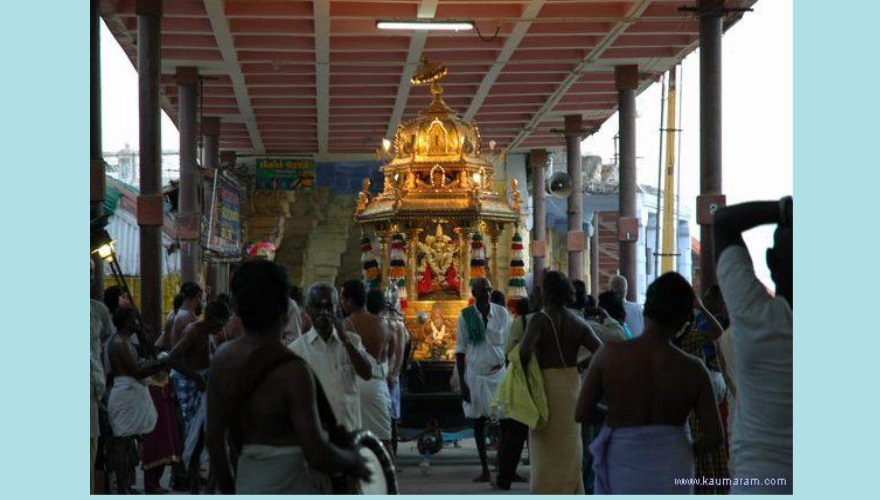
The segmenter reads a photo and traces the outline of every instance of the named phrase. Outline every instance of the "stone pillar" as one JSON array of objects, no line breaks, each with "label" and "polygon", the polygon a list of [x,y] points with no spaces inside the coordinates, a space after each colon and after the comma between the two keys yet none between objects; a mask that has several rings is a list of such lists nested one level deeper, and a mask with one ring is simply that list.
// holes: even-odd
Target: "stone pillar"
[{"label": "stone pillar", "polygon": [[544,275],[545,261],[547,253],[547,236],[545,202],[545,173],[549,158],[547,151],[543,149],[535,149],[530,151],[529,160],[533,178],[533,229],[534,235],[530,247],[530,254],[532,258],[533,286],[541,286]]},{"label": "stone pillar", "polygon": [[[99,0],[91,0],[90,21],[90,165],[90,218],[94,219],[103,215],[103,202],[105,195],[105,164],[103,159],[102,142],[101,85],[100,56],[100,25]],[[104,287],[103,282],[104,269],[103,264],[97,256],[93,255],[95,263],[94,282],[90,293],[91,299],[102,300]]]},{"label": "stone pillar", "polygon": [[698,5],[700,12],[699,42],[700,46],[700,194],[698,202],[698,220],[701,225],[700,238],[701,245],[700,264],[700,286],[703,291],[716,282],[712,233],[710,207],[724,205],[722,193],[722,50],[723,0],[699,0]]},{"label": "stone pillar", "polygon": [[179,212],[176,219],[178,238],[180,242],[180,258],[181,282],[198,282],[199,270],[201,262],[201,209],[198,198],[199,185],[201,178],[197,161],[197,117],[198,113],[197,98],[198,69],[194,67],[178,67],[176,74],[179,107],[178,111],[180,138],[180,156]]},{"label": "stone pillar", "polygon": [[619,251],[619,273],[627,279],[628,285],[627,300],[636,301],[638,294],[637,267],[637,243],[639,236],[639,221],[637,216],[636,139],[636,121],[635,94],[639,80],[637,65],[615,66],[615,82],[618,94],[620,150],[619,167],[619,210],[618,229]]},{"label": "stone pillar", "polygon": [[161,71],[161,34],[162,0],[137,0],[135,7],[137,18],[137,47],[139,102],[140,193],[137,202],[137,217],[140,228],[140,276],[141,280],[140,307],[144,323],[154,336],[162,330],[162,286],[163,252],[161,234],[164,217],[161,187],[161,139],[159,94]]},{"label": "stone pillar", "polygon": [[583,280],[584,276],[583,261],[583,254],[585,246],[585,239],[583,229],[583,198],[581,156],[581,143],[583,131],[583,117],[579,115],[565,115],[565,135],[567,159],[567,170],[572,182],[572,192],[568,199],[568,230],[567,239],[568,261],[568,276],[570,280]]}]

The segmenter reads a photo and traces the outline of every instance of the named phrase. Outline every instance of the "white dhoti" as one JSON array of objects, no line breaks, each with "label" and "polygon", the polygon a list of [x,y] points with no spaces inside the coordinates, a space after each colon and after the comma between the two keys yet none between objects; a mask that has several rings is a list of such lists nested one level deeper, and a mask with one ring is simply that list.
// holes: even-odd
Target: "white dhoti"
[{"label": "white dhoti", "polygon": [[301,447],[279,447],[249,444],[243,446],[238,462],[236,481],[236,494],[332,494],[332,489],[329,478],[326,474],[314,470],[309,467]]},{"label": "white dhoti", "polygon": [[470,402],[463,401],[463,411],[466,418],[475,419],[487,417],[497,418],[501,416],[490,408],[498,387],[506,371],[504,365],[506,356],[504,350],[505,336],[509,328],[509,317],[505,308],[491,303],[483,339],[469,334],[468,318],[475,321],[478,326],[482,320],[476,307],[465,308],[459,316],[456,343],[456,354],[464,354],[465,360],[464,378],[463,383],[467,385],[470,393]]},{"label": "white dhoti", "polygon": [[368,380],[357,379],[361,405],[361,418],[363,428],[372,432],[378,439],[386,441],[391,440],[391,397],[386,379],[387,369],[387,363],[378,364],[372,356],[368,356],[373,368],[372,378]]},{"label": "white dhoti", "polygon": [[470,392],[470,402],[463,401],[463,410],[466,418],[476,419],[486,417],[499,417],[491,408],[495,393],[506,371],[503,364],[490,365],[468,360],[465,369],[465,380]]},{"label": "white dhoti", "polygon": [[148,386],[144,383],[132,377],[124,376],[119,376],[114,379],[108,400],[108,415],[114,437],[126,437],[151,433],[157,423],[157,413],[149,393]]},{"label": "white dhoti", "polygon": [[593,467],[595,474],[595,494],[693,494],[694,458],[689,430],[686,424],[682,426],[659,425],[613,428],[605,426],[589,447],[593,457]]}]

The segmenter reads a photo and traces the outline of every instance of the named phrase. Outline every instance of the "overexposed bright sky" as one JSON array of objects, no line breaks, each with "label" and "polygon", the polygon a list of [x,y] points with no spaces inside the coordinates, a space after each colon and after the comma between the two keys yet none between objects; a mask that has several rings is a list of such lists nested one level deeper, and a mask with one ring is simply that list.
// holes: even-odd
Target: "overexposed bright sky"
[{"label": "overexposed bright sky", "polygon": [[[722,132],[722,181],[728,204],[761,199],[776,199],[793,193],[793,106],[793,0],[759,0],[754,7],[754,12],[748,13],[724,35],[722,46]],[[681,128],[681,203],[690,207],[690,213],[696,215],[695,201],[699,191],[700,148],[699,131],[699,49],[684,60],[679,76],[679,104],[682,108]],[[639,183],[657,186],[658,170],[661,86],[658,82],[637,97],[637,165]],[[768,287],[772,285],[764,260],[764,249],[772,245],[773,228],[768,226],[749,231],[745,237],[759,277]],[[614,136],[618,131],[618,117],[615,113],[603,126],[598,133],[586,139],[582,146],[584,153],[598,154],[610,162],[614,154]],[[693,222],[692,234],[699,238],[699,227]]]},{"label": "overexposed bright sky", "polygon": [[[793,179],[792,150],[792,74],[793,0],[762,0],[755,3],[754,12],[749,13],[725,34],[723,41],[722,104],[723,122],[723,190],[729,203],[761,199],[776,199],[792,193]],[[136,71],[112,35],[102,23],[101,41],[102,59],[103,148],[105,152],[122,150],[127,144],[136,151],[138,147],[138,104]],[[695,214],[695,201],[699,188],[699,49],[684,60],[679,78],[679,104],[682,108],[681,139],[681,201]],[[661,85],[656,83],[637,98],[637,162],[639,183],[653,185],[657,184]],[[616,113],[603,126],[599,132],[584,141],[583,152],[601,155],[606,162],[612,160],[614,153],[614,137],[619,127]],[[746,239],[760,278],[768,285],[772,285],[763,260],[764,249],[772,243],[772,227],[765,227],[747,233]],[[176,150],[180,147],[178,130],[162,112],[162,150]],[[698,227],[692,224],[692,235],[699,236]]]}]

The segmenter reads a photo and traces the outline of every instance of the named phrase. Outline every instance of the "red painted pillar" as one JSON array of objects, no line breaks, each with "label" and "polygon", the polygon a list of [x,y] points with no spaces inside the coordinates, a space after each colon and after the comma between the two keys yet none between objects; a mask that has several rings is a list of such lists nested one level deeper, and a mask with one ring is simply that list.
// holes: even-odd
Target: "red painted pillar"
[{"label": "red painted pillar", "polygon": [[710,207],[717,207],[725,204],[722,191],[722,31],[724,1],[720,0],[699,0],[698,5],[700,12],[700,164],[700,194],[698,202],[698,221],[701,225],[700,289],[705,290],[716,282],[711,222]]},{"label": "red painted pillar", "polygon": [[[105,195],[105,164],[103,159],[102,140],[101,73],[100,44],[100,23],[99,0],[91,0],[90,21],[90,184],[90,218],[95,219],[103,214],[103,202]],[[90,295],[93,299],[100,300],[103,296],[103,265],[96,256],[92,256],[95,261],[95,276]]]},{"label": "red painted pillar", "polygon": [[533,286],[541,286],[543,281],[546,255],[546,236],[547,232],[546,225],[545,196],[545,173],[549,157],[546,149],[534,149],[530,151],[529,160],[532,171],[533,179],[533,236],[530,251],[532,262]]},{"label": "red painted pillar", "polygon": [[628,285],[627,300],[636,301],[638,296],[637,265],[637,243],[639,236],[639,220],[637,215],[636,138],[636,117],[635,92],[638,86],[639,77],[637,65],[615,66],[615,82],[618,93],[619,135],[620,152],[619,165],[619,209],[618,230],[619,252],[619,273],[627,279]]},{"label": "red painted pillar", "polygon": [[579,115],[568,115],[564,116],[567,160],[567,170],[572,182],[572,191],[568,199],[568,228],[567,239],[568,261],[568,277],[572,280],[584,280],[584,261],[585,235],[583,229],[583,198],[581,154],[581,142],[583,135],[583,116]]},{"label": "red painted pillar", "polygon": [[198,121],[197,94],[198,70],[194,67],[178,67],[176,74],[178,89],[178,121],[180,136],[180,149],[179,153],[180,165],[179,212],[176,219],[178,239],[180,240],[180,262],[181,282],[198,282],[201,259],[201,209],[199,205],[198,194],[201,177],[197,161],[197,133]]},{"label": "red painted pillar", "polygon": [[[219,173],[219,158],[220,154],[219,147],[220,119],[216,117],[204,117],[201,122],[204,150],[204,163],[203,167],[208,174],[209,179],[203,183],[205,205],[202,210],[210,224],[212,211],[215,203],[213,187],[216,177]],[[218,266],[222,265],[208,261],[207,272],[205,277],[207,297],[210,301],[219,293],[218,286]],[[212,229],[208,228],[206,233],[210,234]],[[218,217],[219,214],[214,213],[212,217]],[[206,245],[210,245],[210,241],[205,241]]]},{"label": "red painted pillar", "polygon": [[138,39],[137,47],[138,55],[140,180],[140,195],[137,201],[137,217],[140,228],[140,276],[141,280],[140,307],[144,323],[153,335],[161,331],[162,319],[162,256],[161,232],[163,220],[163,196],[161,192],[161,139],[159,94],[161,70],[161,32],[162,0],[136,0]]}]

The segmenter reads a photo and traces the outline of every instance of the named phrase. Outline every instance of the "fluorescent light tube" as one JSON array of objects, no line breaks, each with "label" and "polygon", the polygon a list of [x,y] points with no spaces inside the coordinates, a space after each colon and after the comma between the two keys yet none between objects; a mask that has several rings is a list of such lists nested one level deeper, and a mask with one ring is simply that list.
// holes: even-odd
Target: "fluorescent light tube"
[{"label": "fluorescent light tube", "polygon": [[446,21],[427,19],[417,19],[413,20],[377,20],[376,27],[383,30],[434,30],[455,31],[470,30],[474,28],[474,23],[471,21]]}]

